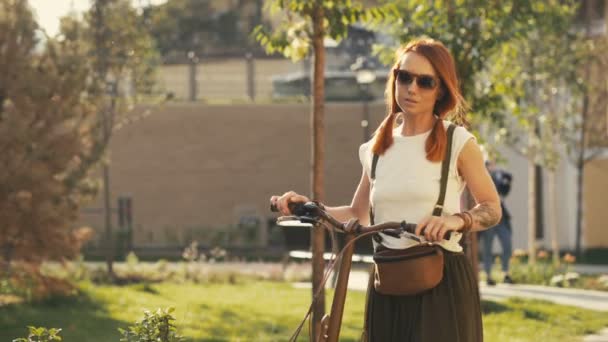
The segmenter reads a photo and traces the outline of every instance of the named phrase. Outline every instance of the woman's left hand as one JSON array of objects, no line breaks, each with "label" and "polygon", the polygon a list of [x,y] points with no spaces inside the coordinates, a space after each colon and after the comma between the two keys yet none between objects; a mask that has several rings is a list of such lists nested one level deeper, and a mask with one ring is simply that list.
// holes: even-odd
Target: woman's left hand
[{"label": "woman's left hand", "polygon": [[416,227],[415,234],[420,235],[424,234],[427,241],[438,241],[442,240],[448,231],[460,231],[464,225],[464,221],[458,216],[451,215],[449,216],[428,216],[421,220]]}]

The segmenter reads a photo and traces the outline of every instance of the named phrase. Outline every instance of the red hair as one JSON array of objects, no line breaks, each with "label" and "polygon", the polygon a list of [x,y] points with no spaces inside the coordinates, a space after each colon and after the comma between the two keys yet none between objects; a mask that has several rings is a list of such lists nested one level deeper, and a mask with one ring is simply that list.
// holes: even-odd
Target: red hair
[{"label": "red hair", "polygon": [[400,62],[404,55],[409,52],[415,52],[426,58],[430,62],[441,81],[441,86],[443,90],[443,94],[436,102],[432,113],[439,118],[436,122],[425,144],[426,157],[428,161],[438,162],[443,159],[447,138],[443,120],[450,114],[459,122],[464,122],[464,115],[465,101],[460,92],[454,59],[447,48],[441,42],[431,39],[420,39],[412,41],[405,46],[398,49],[395,55],[395,63],[389,73],[385,91],[387,106],[387,115],[380,125],[376,132],[374,145],[372,150],[375,154],[382,155],[393,143],[393,131],[397,114],[401,109],[397,103],[395,93],[395,77],[393,70],[399,68]]}]

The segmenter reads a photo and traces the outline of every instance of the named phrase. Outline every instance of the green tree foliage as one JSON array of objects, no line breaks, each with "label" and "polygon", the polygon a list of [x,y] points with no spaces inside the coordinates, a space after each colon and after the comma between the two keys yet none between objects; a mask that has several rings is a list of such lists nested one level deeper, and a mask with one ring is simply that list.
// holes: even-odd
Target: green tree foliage
[{"label": "green tree foliage", "polygon": [[[484,120],[500,123],[504,120],[504,109],[503,95],[511,89],[502,83],[492,83],[481,74],[490,66],[492,56],[500,52],[504,45],[516,39],[525,37],[534,24],[535,16],[543,16],[552,7],[545,2],[482,0],[457,0],[435,1],[415,0],[407,1],[390,2],[381,9],[390,17],[388,22],[373,23],[374,27],[382,29],[397,38],[397,42],[404,43],[416,37],[425,36],[440,40],[450,49],[455,59],[463,93],[471,108],[471,114],[469,118],[476,122]],[[375,50],[388,63],[392,58],[394,47],[379,47]]]},{"label": "green tree foliage", "polygon": [[[542,181],[536,178],[536,166],[541,165],[549,171],[549,179],[554,180],[557,166],[561,155],[564,150],[559,138],[560,132],[571,127],[571,120],[580,100],[580,82],[577,76],[578,61],[584,49],[574,24],[577,7],[576,2],[562,2],[551,2],[537,3],[530,8],[535,15],[527,21],[530,25],[526,35],[514,38],[502,46],[500,52],[491,57],[493,62],[486,69],[492,84],[499,84],[509,91],[502,91],[502,97],[506,106],[504,110],[504,119],[500,128],[496,129],[496,124],[490,125],[488,131],[496,132],[493,136],[496,141],[505,143],[523,155],[528,161],[528,247],[529,261],[532,265],[536,260],[536,223],[537,207],[544,204],[536,203],[537,197],[534,183]],[[549,218],[554,255],[559,252],[557,239],[555,199],[552,195],[549,199],[550,204]],[[555,192],[555,185],[553,181],[548,188],[551,194]]]},{"label": "green tree foliage", "polygon": [[606,80],[605,72],[608,68],[608,36],[585,38],[583,46],[583,52],[578,60],[577,77],[576,82],[579,87],[578,115],[570,119],[572,124],[569,129],[562,133],[570,161],[578,167],[599,157],[608,145],[608,134],[607,129],[608,125],[606,113],[608,106],[608,84]]},{"label": "green tree foliage", "polygon": [[149,21],[151,31],[157,42],[160,53],[164,56],[168,56],[173,53],[174,54],[184,55],[189,51],[193,51],[198,54],[202,52],[207,44],[214,41],[214,33],[215,23],[209,1],[183,0],[171,0],[160,6],[147,8],[145,15]]},{"label": "green tree foliage", "polygon": [[583,42],[575,27],[575,15],[578,7],[575,1],[567,2],[540,2],[531,8],[533,15],[528,19],[529,27],[525,35],[518,36],[502,44],[494,54],[488,57],[488,62],[482,74],[484,84],[494,84],[504,104],[500,125],[493,123],[487,130],[494,133],[495,142],[504,142],[513,147],[533,162],[554,169],[559,159],[559,146],[553,140],[556,134],[569,127],[573,116],[580,104],[580,95],[583,84],[582,79],[578,76],[581,60],[586,50]]},{"label": "green tree foliage", "polygon": [[339,41],[347,36],[348,26],[368,18],[373,18],[379,21],[384,17],[382,12],[375,9],[364,9],[360,2],[354,2],[350,0],[338,1],[292,0],[272,0],[268,4],[270,15],[284,15],[284,18],[277,27],[271,27],[259,26],[254,30],[253,35],[269,54],[280,53],[294,61],[300,60],[308,55],[312,48],[313,30],[313,11],[316,5],[321,6],[323,15],[321,19],[325,37]]},{"label": "green tree foliage", "polygon": [[94,71],[95,80],[91,83],[106,89],[108,82],[118,82],[121,97],[125,105],[132,104],[140,99],[138,95],[149,95],[155,92],[156,67],[160,64],[160,57],[154,40],[146,25],[144,19],[132,5],[130,0],[96,0],[89,11],[85,13],[83,21],[68,17],[63,20],[62,26],[77,39],[81,40],[90,57],[89,61]]},{"label": "green tree foliage", "polygon": [[141,18],[128,0],[96,0],[82,20],[72,17],[62,18],[60,39],[70,39],[80,42],[83,51],[87,56],[86,62],[91,78],[86,90],[100,97],[97,103],[98,116],[95,123],[95,138],[93,142],[94,153],[88,161],[87,166],[97,163],[103,155],[111,137],[112,132],[126,121],[133,120],[132,116],[141,114],[133,107],[141,102],[157,95],[159,89],[155,89],[156,69],[161,62],[153,39],[142,23]]},{"label": "green tree foliage", "polygon": [[262,0],[242,0],[234,3],[225,10],[217,10],[209,0],[170,0],[160,5],[147,7],[144,11],[143,16],[150,28],[151,33],[155,38],[160,52],[166,61],[175,62],[184,61],[188,52],[192,51],[197,55],[220,53],[225,52],[232,53],[236,52],[240,53],[249,47],[248,35],[251,29],[261,21],[261,14]]},{"label": "green tree foliage", "polygon": [[582,212],[583,170],[586,163],[594,159],[608,144],[606,129],[607,88],[604,72],[608,63],[605,52],[608,45],[606,37],[591,34],[593,11],[588,2],[583,5],[577,1],[559,2],[535,3],[532,9],[538,14],[529,20],[530,26],[527,34],[504,45],[500,52],[493,56],[490,71],[495,83],[504,83],[509,90],[503,96],[506,106],[504,126],[494,130],[496,141],[507,143],[533,163],[544,167],[552,178],[564,151],[577,170],[577,218],[576,251],[580,255],[583,216]]}]

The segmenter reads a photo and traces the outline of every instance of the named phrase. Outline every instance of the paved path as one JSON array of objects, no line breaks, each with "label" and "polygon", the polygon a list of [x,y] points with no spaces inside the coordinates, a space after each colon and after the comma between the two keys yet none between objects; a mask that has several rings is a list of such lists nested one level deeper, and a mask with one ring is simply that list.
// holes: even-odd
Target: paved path
[{"label": "paved path", "polygon": [[532,299],[539,299],[554,302],[559,304],[575,306],[588,309],[600,311],[608,311],[608,292],[576,289],[570,289],[544,286],[516,284],[515,285],[503,284],[498,284],[495,286],[488,286],[481,282],[480,287],[480,291],[483,299],[494,300],[498,301],[513,297],[518,297]]},{"label": "paved path", "polygon": [[604,329],[597,333],[597,334],[585,336],[586,337],[582,340],[585,342],[608,342],[608,328],[604,328]]},{"label": "paved path", "polygon": [[[498,301],[513,297],[545,300],[564,305],[570,305],[600,311],[608,311],[608,292],[587,290],[562,288],[543,286],[518,284],[512,285],[499,283],[495,286],[488,286],[484,283],[480,283],[480,290],[482,299],[493,300]],[[367,289],[368,277],[368,273],[364,271],[352,271],[349,280],[349,289],[359,291],[364,291]],[[299,283],[294,286],[301,287],[310,287],[310,283]]]},{"label": "paved path", "polygon": [[607,274],[608,276],[608,265],[600,265],[580,264],[576,264],[572,265],[572,267],[575,272],[577,272],[587,274]]}]

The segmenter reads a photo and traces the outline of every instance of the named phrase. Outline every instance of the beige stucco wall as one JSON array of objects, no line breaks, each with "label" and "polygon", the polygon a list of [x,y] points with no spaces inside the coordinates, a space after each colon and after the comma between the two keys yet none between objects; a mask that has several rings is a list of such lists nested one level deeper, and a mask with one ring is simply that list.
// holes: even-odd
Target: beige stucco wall
[{"label": "beige stucco wall", "polygon": [[[240,212],[252,211],[261,217],[269,217],[268,197],[291,189],[305,194],[309,194],[310,172],[309,106],[301,104],[217,106],[185,103],[167,106],[160,111],[118,131],[113,138],[111,145],[111,182],[112,204],[120,194],[132,194],[135,223],[135,244],[158,244],[171,235],[181,240],[182,232],[186,229],[223,226],[235,223]],[[333,204],[349,204],[361,174],[358,157],[358,146],[362,143],[361,104],[348,104],[327,104],[326,109],[326,184],[327,202]],[[384,108],[383,104],[372,105],[374,127],[382,119]],[[87,214],[83,218],[98,228],[102,227],[101,215]],[[99,207],[100,203],[93,203],[91,207]]]},{"label": "beige stucco wall", "polygon": [[[241,214],[253,214],[263,219],[272,215],[268,212],[267,203],[269,196],[291,189],[308,194],[310,178],[309,104],[231,105],[207,105],[199,103],[179,103],[169,105],[137,122],[126,126],[114,135],[111,146],[111,189],[113,206],[118,195],[129,194],[133,196],[135,224],[135,242],[139,245],[162,244],[170,240],[185,242],[185,230],[233,225]],[[360,126],[362,107],[359,103],[327,103],[326,108],[326,184],[327,202],[331,204],[349,203],[359,179],[361,170],[358,159],[358,147],[362,141],[362,130]],[[608,191],[608,160],[598,160],[587,165],[585,177],[585,230],[583,241],[586,247],[608,247],[608,231],[603,227],[608,220],[605,198]],[[504,155],[510,162],[504,166],[514,174],[514,187],[506,202],[513,215],[515,248],[525,248],[527,244],[527,169],[525,159],[505,148]],[[570,248],[574,246],[576,179],[576,171],[564,160],[558,170],[558,232],[561,248]],[[372,127],[376,127],[384,114],[384,104],[377,103],[371,106]],[[102,229],[102,214],[86,211],[82,220]],[[546,226],[546,236],[540,243],[548,247],[550,243],[549,230]],[[100,203],[94,203],[89,207],[100,207]]]}]

